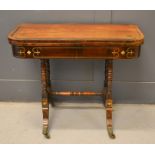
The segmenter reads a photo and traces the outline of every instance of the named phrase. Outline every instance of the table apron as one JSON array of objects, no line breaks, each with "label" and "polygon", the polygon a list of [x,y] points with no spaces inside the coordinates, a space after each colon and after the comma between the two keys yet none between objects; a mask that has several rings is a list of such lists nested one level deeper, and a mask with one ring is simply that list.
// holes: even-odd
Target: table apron
[{"label": "table apron", "polygon": [[35,59],[50,58],[94,58],[113,59],[128,59],[137,58],[140,54],[140,46],[114,46],[96,47],[43,47],[25,46],[12,46],[13,50],[13,54],[15,57],[24,58],[37,58]]}]

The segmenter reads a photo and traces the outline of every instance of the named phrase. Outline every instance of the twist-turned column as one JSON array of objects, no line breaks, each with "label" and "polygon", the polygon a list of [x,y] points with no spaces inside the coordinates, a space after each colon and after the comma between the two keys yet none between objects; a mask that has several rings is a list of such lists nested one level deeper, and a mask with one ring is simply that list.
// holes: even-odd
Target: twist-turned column
[{"label": "twist-turned column", "polygon": [[107,68],[108,61],[106,59],[105,61],[105,73],[104,86],[104,99],[103,97],[104,101],[104,105],[106,108],[105,102],[106,104],[106,99],[105,95],[107,91],[107,83],[108,79]]},{"label": "twist-turned column", "polygon": [[106,116],[107,128],[109,136],[111,137],[109,138],[115,138],[115,136],[113,132],[112,121],[112,106],[113,102],[112,97],[112,81],[113,65],[113,61],[111,60],[105,60],[105,81],[104,85],[105,89],[105,100]]},{"label": "twist-turned column", "polygon": [[[49,59],[46,60],[47,72],[47,83],[48,81],[47,85],[48,84],[47,88],[48,94],[50,94],[50,93],[52,90],[51,86],[50,73],[50,64]],[[48,96],[49,100],[52,106],[53,107],[54,107],[54,103],[51,95],[49,95]]]},{"label": "twist-turned column", "polygon": [[48,73],[47,61],[49,60],[41,59],[41,76],[42,92],[42,104],[43,120],[43,133],[48,139],[49,137],[48,130],[49,114],[49,103],[48,92],[47,88],[48,90],[48,77],[47,74],[48,76],[47,71]]}]

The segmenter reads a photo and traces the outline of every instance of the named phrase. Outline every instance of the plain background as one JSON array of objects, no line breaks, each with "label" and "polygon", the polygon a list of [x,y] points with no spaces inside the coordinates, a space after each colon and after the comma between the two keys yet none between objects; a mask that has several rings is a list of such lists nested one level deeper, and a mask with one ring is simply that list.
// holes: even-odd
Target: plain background
[{"label": "plain background", "polygon": [[[155,100],[155,71],[153,66],[155,65],[154,57],[155,57],[154,49],[155,31],[154,33],[155,22],[153,19],[155,15],[155,11],[90,11],[29,11],[6,11],[0,10],[0,51],[1,55],[0,60],[0,101],[39,101],[41,92],[40,77],[40,60],[25,60],[14,58],[12,54],[11,47],[8,43],[7,38],[8,33],[18,24],[23,23],[127,23],[138,24],[145,36],[145,42],[142,48],[140,58],[135,60],[117,61],[114,62],[113,91],[113,96],[116,103],[153,103]],[[51,60],[51,78],[53,86],[53,90],[76,90],[82,91],[86,90],[99,91],[103,90],[104,70],[104,61],[86,60],[88,61],[78,60]],[[69,101],[75,98],[72,97],[67,98],[55,98],[58,100],[65,100]],[[90,100],[91,98],[79,97],[78,100]],[[95,100],[100,100],[100,98],[92,98]]]}]

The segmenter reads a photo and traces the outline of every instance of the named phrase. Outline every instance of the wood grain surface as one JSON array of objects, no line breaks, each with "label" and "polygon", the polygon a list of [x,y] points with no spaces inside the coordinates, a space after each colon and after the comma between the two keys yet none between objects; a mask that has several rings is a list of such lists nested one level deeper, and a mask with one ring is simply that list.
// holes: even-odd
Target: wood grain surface
[{"label": "wood grain surface", "polygon": [[102,24],[20,24],[22,25],[18,25],[9,35],[8,38],[10,42],[17,41],[33,42],[37,41],[42,42],[56,41],[60,42],[65,41],[106,41],[104,42],[113,41],[133,42],[138,42],[142,43],[144,39],[144,35],[143,34],[140,30],[137,25],[130,25]]}]

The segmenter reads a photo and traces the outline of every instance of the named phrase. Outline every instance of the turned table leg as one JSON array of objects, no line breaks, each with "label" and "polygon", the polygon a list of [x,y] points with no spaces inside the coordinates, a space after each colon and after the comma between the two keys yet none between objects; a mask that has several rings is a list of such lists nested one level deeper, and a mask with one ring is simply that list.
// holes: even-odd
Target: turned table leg
[{"label": "turned table leg", "polygon": [[108,68],[107,66],[108,62],[109,61],[105,60],[105,73],[104,86],[104,105],[106,109],[106,103],[105,105],[106,101],[106,97],[107,87],[108,78],[108,74],[107,69],[108,71],[107,67]]},{"label": "turned table leg", "polygon": [[111,60],[105,60],[105,80],[104,84],[105,92],[105,102],[106,114],[107,130],[110,137],[111,138],[115,139],[113,138],[115,138],[114,132],[113,134],[112,119],[112,106],[113,102],[112,97],[112,79],[113,65],[113,61]]},{"label": "turned table leg", "polygon": [[49,137],[48,130],[49,114],[49,104],[48,89],[48,69],[47,64],[48,60],[44,59],[41,59],[41,76],[42,92],[42,104],[43,120],[43,133],[48,139]]},{"label": "turned table leg", "polygon": [[[50,64],[49,59],[46,60],[47,72],[47,80],[48,84],[47,82],[48,87],[47,85],[48,89],[47,87],[48,94],[50,94],[50,93],[52,90],[51,86],[50,73]],[[52,106],[53,107],[54,107],[54,103],[52,99],[52,96],[51,95],[48,95],[49,100]]]}]

